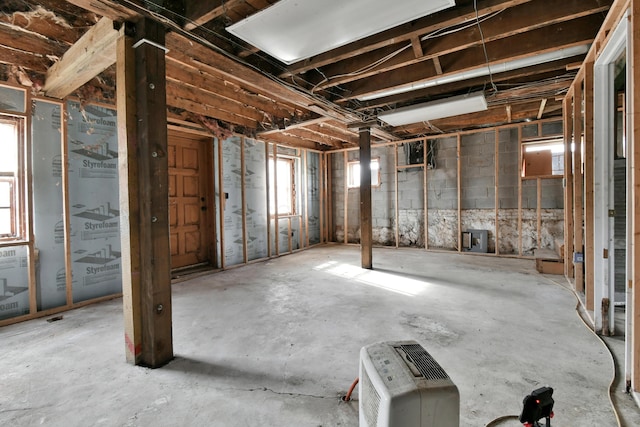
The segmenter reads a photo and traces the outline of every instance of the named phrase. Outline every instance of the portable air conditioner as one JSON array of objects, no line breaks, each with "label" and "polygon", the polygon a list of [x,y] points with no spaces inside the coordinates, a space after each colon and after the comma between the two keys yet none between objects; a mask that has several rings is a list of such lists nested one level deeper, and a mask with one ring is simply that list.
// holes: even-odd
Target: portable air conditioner
[{"label": "portable air conditioner", "polygon": [[421,345],[414,341],[378,343],[363,347],[360,353],[359,412],[359,427],[459,427],[459,393],[457,387],[442,368]]}]

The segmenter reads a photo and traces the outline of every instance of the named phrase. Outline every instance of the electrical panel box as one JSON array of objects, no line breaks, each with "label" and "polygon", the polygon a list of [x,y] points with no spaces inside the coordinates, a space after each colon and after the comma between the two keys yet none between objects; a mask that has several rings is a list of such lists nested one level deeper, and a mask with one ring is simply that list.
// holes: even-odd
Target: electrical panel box
[{"label": "electrical panel box", "polygon": [[488,230],[480,230],[470,229],[462,232],[462,247],[463,251],[484,253],[488,253]]}]

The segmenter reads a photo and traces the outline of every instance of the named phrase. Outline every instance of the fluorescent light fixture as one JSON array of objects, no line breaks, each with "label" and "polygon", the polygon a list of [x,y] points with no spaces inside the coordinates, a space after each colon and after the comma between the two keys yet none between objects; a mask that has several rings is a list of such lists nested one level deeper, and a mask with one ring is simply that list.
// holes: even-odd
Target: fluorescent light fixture
[{"label": "fluorescent light fixture", "polygon": [[425,103],[408,106],[378,115],[378,118],[392,126],[399,126],[447,117],[454,116],[487,110],[487,103],[483,92],[452,97]]},{"label": "fluorescent light fixture", "polygon": [[285,63],[290,64],[347,44],[360,39],[450,7],[455,6],[455,0],[281,0],[271,6],[228,27],[227,31]]},{"label": "fluorescent light fixture", "polygon": [[484,66],[466,71],[426,80],[408,85],[401,86],[356,98],[361,101],[366,101],[436,86],[470,79],[489,75],[491,73],[496,74],[563,59],[587,53],[589,49],[590,45],[586,44],[557,50],[533,56],[490,65],[490,67]]}]

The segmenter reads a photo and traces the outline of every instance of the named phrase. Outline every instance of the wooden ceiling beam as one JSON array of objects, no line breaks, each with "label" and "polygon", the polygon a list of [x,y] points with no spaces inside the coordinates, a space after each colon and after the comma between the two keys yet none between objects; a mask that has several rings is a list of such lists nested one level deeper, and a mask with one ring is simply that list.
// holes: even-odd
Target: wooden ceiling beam
[{"label": "wooden ceiling beam", "polygon": [[[260,94],[266,94],[275,101],[288,103],[301,108],[303,114],[315,113],[319,115],[329,117],[345,123],[355,121],[360,119],[357,114],[348,111],[330,102],[321,99],[289,86],[283,82],[277,81],[234,60],[214,50],[189,40],[183,36],[170,32],[167,36],[167,46],[170,56],[180,61],[213,74],[221,75],[224,79],[237,83],[241,86]],[[390,136],[389,132],[379,131],[380,135]]]},{"label": "wooden ceiling beam", "polygon": [[31,53],[6,47],[0,44],[0,63],[11,65],[14,65],[43,74],[47,71],[51,63],[51,61],[45,57]]},{"label": "wooden ceiling beam", "polygon": [[219,108],[203,104],[195,101],[191,99],[178,96],[168,87],[167,90],[167,105],[176,108],[200,115],[217,119],[232,124],[243,126],[252,129],[258,128],[258,122],[254,120],[244,117],[235,115],[219,109]]},{"label": "wooden ceiling beam", "polygon": [[322,146],[325,146],[333,148],[342,148],[342,141],[336,140],[330,138],[325,135],[316,133],[305,128],[297,128],[292,130],[283,130],[281,133],[292,137],[299,138],[304,140],[313,141]]},{"label": "wooden ceiling beam", "polygon": [[196,88],[219,96],[222,102],[240,103],[251,108],[255,108],[277,117],[286,118],[291,118],[295,116],[296,112],[295,108],[274,101],[262,96],[248,92],[237,85],[223,80],[221,78],[193,68],[181,62],[176,61],[173,57],[167,57],[167,78],[176,82]]},{"label": "wooden ceiling beam", "polygon": [[113,21],[108,18],[101,18],[99,22],[90,29],[65,53],[61,59],[48,70],[43,90],[47,96],[61,99],[70,94],[116,62],[116,43],[120,32],[113,27]]},{"label": "wooden ceiling beam", "polygon": [[[558,24],[492,42],[486,44],[490,64],[495,65],[504,62],[533,56],[569,47],[588,44],[594,40],[593,28],[597,28],[602,22],[602,17],[594,15],[580,19],[581,26],[572,26],[570,31],[562,24]],[[389,71],[372,76],[365,80],[352,82],[341,87],[349,94],[345,99],[353,99],[382,92],[387,90],[425,81],[438,77],[434,67],[420,63],[404,67],[401,72]],[[483,48],[479,46],[474,48],[441,56],[440,60],[442,67],[446,72],[443,77],[453,74],[475,69],[486,65],[486,60]]]},{"label": "wooden ceiling beam", "polygon": [[114,21],[135,21],[141,17],[136,11],[121,4],[117,1],[107,0],[65,0],[68,2],[84,9],[95,13],[103,17],[109,18]]},{"label": "wooden ceiling beam", "polygon": [[258,139],[264,141],[273,143],[281,145],[291,146],[297,148],[305,148],[317,150],[322,149],[321,145],[314,141],[307,140],[280,133],[271,134],[262,136],[258,136]]},{"label": "wooden ceiling beam", "polygon": [[540,119],[543,115],[547,103],[547,99],[545,98],[541,100],[539,110],[537,115],[537,119]]},{"label": "wooden ceiling beam", "polygon": [[[428,40],[420,48],[423,54],[419,56],[409,50],[404,50],[378,66],[367,69],[373,63],[400,50],[403,45],[397,44],[369,54],[337,62],[322,68],[322,73],[330,79],[326,82],[317,86],[318,91],[385,72],[397,69],[477,46],[481,46],[483,42],[488,43],[532,31],[544,27],[563,23],[566,32],[575,31],[567,26],[577,27],[593,24],[594,19],[586,20],[579,19],[606,11],[609,6],[603,6],[599,0],[571,0],[557,5],[551,8],[543,2],[532,2],[508,9],[493,18],[481,23],[484,39],[480,37],[477,26],[473,26],[449,35]],[[602,24],[603,18],[597,15],[597,22]],[[335,79],[330,76],[340,76]],[[366,72],[359,71],[367,68]]]},{"label": "wooden ceiling beam", "polygon": [[413,54],[416,59],[422,58],[424,54],[422,47],[422,45],[419,37],[416,36],[411,38],[411,45],[413,50]]},{"label": "wooden ceiling beam", "polygon": [[332,126],[328,123],[319,123],[321,124],[310,125],[305,128],[315,132],[322,133],[328,136],[341,141],[349,144],[353,144],[357,145],[359,141],[358,135],[353,132],[345,132],[338,128]]},{"label": "wooden ceiling beam", "polygon": [[83,29],[75,27],[62,21],[56,22],[56,17],[53,12],[46,10],[43,6],[39,6],[33,10],[25,12],[15,12],[11,14],[0,14],[0,21],[10,25],[25,29],[31,32],[39,34],[52,40],[56,40],[71,45],[82,36]]},{"label": "wooden ceiling beam", "polygon": [[[473,5],[467,5],[452,9],[448,9],[416,20],[349,44],[306,60],[301,61],[291,65],[285,73],[281,74],[281,77],[289,77],[345,59],[352,57],[403,41],[410,42],[411,38],[423,35],[444,28],[467,22],[477,17]],[[481,16],[531,1],[532,0],[485,0],[478,6],[478,12]]]},{"label": "wooden ceiling beam", "polygon": [[[446,84],[396,95],[381,98],[363,103],[362,111],[374,108],[379,108],[388,105],[393,105],[405,103],[414,99],[422,99],[435,97],[467,88],[481,88],[490,85],[490,80],[489,75],[468,80]],[[518,84],[524,84],[532,81],[555,77],[558,75],[558,71],[564,71],[567,61],[575,61],[576,57],[563,60],[555,61],[493,75],[493,81],[497,84],[507,81]]]},{"label": "wooden ceiling beam", "polygon": [[[478,127],[494,126],[508,123],[508,118],[502,105],[495,107],[491,107],[486,111],[435,120],[429,122],[436,128],[448,132]],[[515,122],[527,119],[536,119],[540,105],[539,101],[532,101],[523,103],[515,103],[511,105],[511,120]],[[425,132],[425,126],[419,123],[400,127],[395,129],[398,132],[403,132],[409,135],[418,135]],[[547,113],[556,113],[561,118],[562,105],[562,101],[549,100]]]},{"label": "wooden ceiling beam", "polygon": [[202,90],[196,87],[188,86],[176,80],[171,79],[167,79],[167,98],[169,103],[171,97],[175,96],[179,98],[188,99],[198,104],[206,105],[209,108],[214,108],[224,112],[232,114],[236,116],[252,120],[257,123],[265,121],[265,113],[254,108],[244,105],[241,103],[224,98],[214,93]]},{"label": "wooden ceiling beam", "polygon": [[0,33],[2,37],[0,40],[0,44],[10,48],[44,56],[52,57],[52,60],[63,56],[69,46],[63,43],[50,39],[30,30],[26,30],[15,25],[0,22]]},{"label": "wooden ceiling beam", "polygon": [[245,0],[217,0],[212,2],[202,1],[186,1],[186,12],[187,22],[184,27],[187,30],[191,30],[208,22],[218,17],[226,15],[231,10],[247,2]]}]

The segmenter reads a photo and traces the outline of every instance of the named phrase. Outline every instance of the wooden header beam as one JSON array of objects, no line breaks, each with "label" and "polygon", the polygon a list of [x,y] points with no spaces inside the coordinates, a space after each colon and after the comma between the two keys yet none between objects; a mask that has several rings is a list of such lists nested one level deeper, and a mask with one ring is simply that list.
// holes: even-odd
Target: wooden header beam
[{"label": "wooden header beam", "polygon": [[116,62],[116,47],[119,31],[114,28],[113,22],[108,18],[103,18],[90,29],[63,55],[62,59],[52,66],[47,72],[45,84],[43,90],[47,96],[61,99],[66,97]]}]

